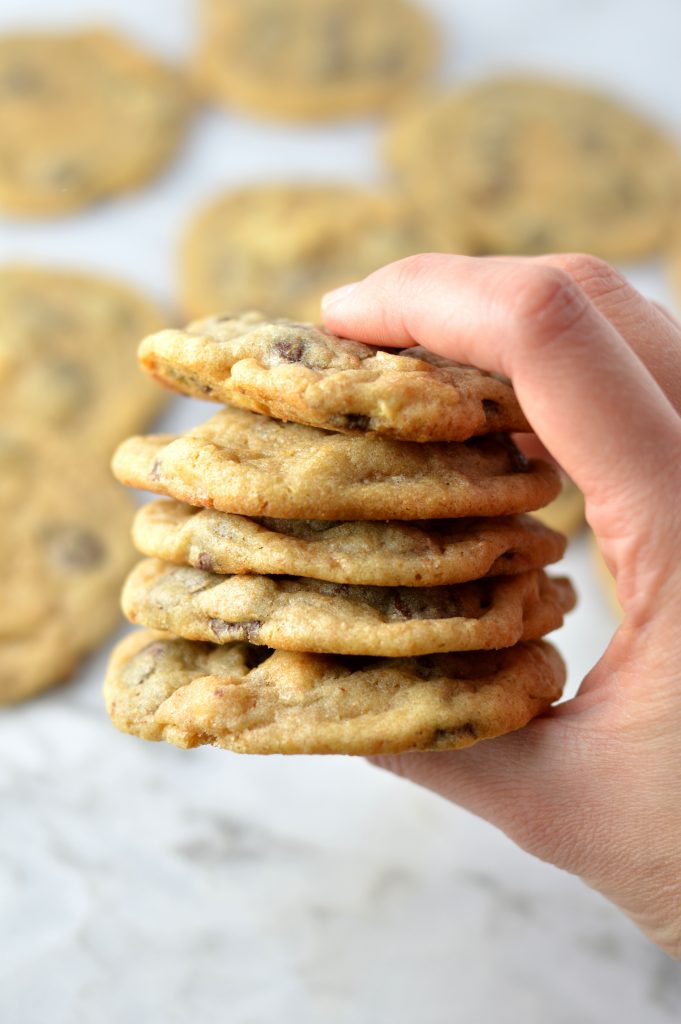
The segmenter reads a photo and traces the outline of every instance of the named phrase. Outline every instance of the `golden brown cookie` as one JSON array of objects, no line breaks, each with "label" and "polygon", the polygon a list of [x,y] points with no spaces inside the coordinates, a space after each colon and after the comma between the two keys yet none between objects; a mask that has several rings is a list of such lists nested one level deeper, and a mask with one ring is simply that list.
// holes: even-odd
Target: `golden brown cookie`
[{"label": "golden brown cookie", "polygon": [[0,269],[0,421],[34,440],[37,447],[43,435],[107,459],[115,445],[127,434],[146,425],[164,404],[163,394],[140,375],[133,355],[142,334],[161,327],[166,322],[161,312],[134,289],[117,282],[88,275],[32,267],[10,266]]},{"label": "golden brown cookie", "polygon": [[352,340],[340,338],[310,324],[281,320],[270,321],[260,313],[247,313],[237,317],[223,316],[196,321],[183,330],[166,329],[143,340],[138,355],[143,368],[163,385],[196,398],[211,399],[285,420],[348,433],[370,432],[413,441],[458,441],[492,432],[530,430],[509,381],[488,373],[435,355],[420,347],[384,351]]},{"label": "golden brown cookie", "polygon": [[674,143],[643,117],[607,96],[574,85],[529,77],[491,79],[414,105],[395,120],[387,138],[386,156],[405,190],[428,216],[445,227],[449,220],[453,239],[461,236],[463,209],[472,253],[541,253],[555,251],[590,251],[613,261],[645,257],[661,245],[669,230],[672,212],[678,200],[681,177],[679,153]]},{"label": "golden brown cookie", "polygon": [[510,647],[521,640],[535,640],[561,626],[564,614],[574,606],[574,593],[567,579],[549,579],[541,570],[442,587],[423,588],[362,586],[332,583],[300,577],[245,575],[220,576],[200,570],[149,559],[140,562],[129,575],[122,596],[122,609],[131,622],[193,640],[223,643],[240,640],[284,650],[393,657],[409,657],[423,654]]},{"label": "golden brown cookie", "polygon": [[338,522],[334,521],[252,518],[193,507],[173,500],[156,500],[139,509],[133,527],[133,540],[138,550],[147,555],[220,574],[249,573],[303,576],[334,582],[384,586],[428,587],[456,583],[488,576],[513,574],[544,566],[562,558],[566,539],[525,515],[486,519],[450,519],[421,522]]},{"label": "golden brown cookie", "polygon": [[678,317],[678,310],[681,305],[681,229],[677,215],[669,246],[665,254],[665,267],[667,279],[672,292],[672,296],[676,304],[676,312]]},{"label": "golden brown cookie", "polygon": [[[445,239],[437,224],[429,225],[401,199],[343,185],[301,183],[256,185],[233,190],[209,202],[193,219],[185,236],[181,256],[181,295],[188,318],[246,309],[261,309],[271,316],[293,317],[318,322],[321,296],[330,289],[362,277],[388,263],[418,252],[448,248],[452,240],[451,229]],[[466,250],[462,237],[457,242],[456,251]]]},{"label": "golden brown cookie", "polygon": [[202,40],[193,67],[200,91],[209,99],[253,113],[278,118],[315,119],[367,114],[386,107],[420,83],[433,66],[437,47],[434,28],[424,9],[405,0],[226,0],[202,0]]},{"label": "golden brown cookie", "polygon": [[4,596],[0,606],[0,704],[18,701],[68,677],[83,656],[94,649],[108,634],[120,618],[118,593],[122,582],[135,557],[128,536],[133,504],[101,466],[82,454],[77,458],[59,448],[50,448],[45,438],[36,446],[0,428],[0,551]]},{"label": "golden brown cookie", "polygon": [[384,754],[410,750],[442,750],[462,747],[523,727],[561,695],[566,669],[555,649],[545,642],[524,643],[501,651],[433,655],[414,659],[349,658],[275,651],[240,643],[220,646],[190,642],[140,630],[125,638],[114,651],[104,687],[107,709],[117,728],[149,740],[164,740],[185,748],[208,744],[244,753]]},{"label": "golden brown cookie", "polygon": [[176,72],[123,37],[109,31],[93,30],[67,33],[27,33],[0,36],[0,210],[11,214],[39,216],[68,213],[106,196],[133,188],[159,172],[175,151],[183,135],[190,107],[187,90]]},{"label": "golden brown cookie", "polygon": [[526,460],[506,435],[476,439],[463,443],[418,444],[369,435],[351,436],[285,422],[230,407],[181,437],[162,435],[130,438],[119,447],[113,459],[114,474],[124,484],[162,494],[191,504],[244,515],[302,519],[419,519],[502,515],[528,511],[547,503],[557,494],[560,485],[556,470],[539,460]]}]

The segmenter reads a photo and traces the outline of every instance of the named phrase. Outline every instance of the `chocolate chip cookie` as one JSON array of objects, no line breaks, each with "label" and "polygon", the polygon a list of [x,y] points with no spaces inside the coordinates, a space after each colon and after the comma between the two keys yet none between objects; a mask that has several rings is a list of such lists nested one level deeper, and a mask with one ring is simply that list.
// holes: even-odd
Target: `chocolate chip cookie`
[{"label": "chocolate chip cookie", "polygon": [[253,518],[198,508],[170,500],[156,500],[139,509],[133,527],[133,542],[140,552],[179,565],[185,565],[220,574],[249,573],[303,576],[332,582],[384,586],[428,587],[456,583],[488,576],[515,574],[556,562],[564,553],[566,539],[527,516],[480,519],[449,519],[420,522],[354,522]]},{"label": "chocolate chip cookie", "polygon": [[235,317],[214,317],[194,322],[183,330],[165,330],[145,338],[138,353],[142,367],[163,385],[189,395],[242,407],[280,419],[347,433],[371,432],[413,441],[455,441],[499,431],[525,431],[530,429],[508,381],[486,372],[439,357],[420,347],[384,351],[356,341],[340,338],[310,324],[281,320],[269,321],[260,313],[250,313]]},{"label": "chocolate chip cookie", "polygon": [[393,753],[409,750],[442,750],[463,747],[522,727],[560,697],[566,673],[558,652],[546,642],[525,643],[499,651],[445,654],[392,660],[292,653],[237,643],[222,646],[191,642],[141,630],[125,638],[114,651],[105,683],[105,698],[110,717],[119,729],[149,740],[164,740],[184,748],[208,744],[243,753],[315,754],[338,753],[361,755]]},{"label": "chocolate chip cookie", "polygon": [[541,570],[449,586],[424,588],[396,587],[371,587],[333,583],[299,577],[252,575],[222,576],[149,558],[138,564],[129,576],[122,594],[122,608],[130,621],[188,639],[224,643],[239,639],[283,650],[394,657],[409,657],[423,654],[508,647],[520,641],[537,639],[562,625],[564,613],[574,606],[574,594],[567,579],[549,579]]},{"label": "chocolate chip cookie", "polygon": [[387,107],[420,83],[432,68],[436,52],[435,31],[425,11],[406,0],[250,0],[238,4],[229,0],[202,0],[203,25],[201,44],[193,66],[199,88],[209,99],[253,113],[278,118],[320,119],[365,114]]},{"label": "chocolate chip cookie", "polygon": [[112,465],[120,482],[196,505],[244,515],[302,519],[420,519],[502,515],[528,511],[547,503],[559,492],[560,484],[557,472],[542,460],[526,460],[506,435],[475,439],[464,443],[420,443],[399,441],[370,434],[351,436],[292,423],[284,423],[247,411],[228,407],[201,426],[180,437],[169,434],[130,438],[118,448]]},{"label": "chocolate chip cookie", "polygon": [[8,266],[0,269],[0,422],[34,439],[37,446],[42,435],[106,459],[122,437],[148,423],[163,405],[163,394],[142,377],[137,370],[133,354],[140,337],[146,332],[160,328],[166,321],[161,312],[136,291],[121,283],[87,275],[33,267]]},{"label": "chocolate chip cookie", "polygon": [[17,701],[66,678],[84,655],[96,647],[119,620],[118,590],[135,557],[127,534],[134,505],[99,464],[81,453],[77,460],[63,449],[50,447],[46,438],[38,446],[0,427],[0,561],[5,597],[0,604],[0,704]]},{"label": "chocolate chip cookie", "polygon": [[135,187],[159,172],[173,154],[183,135],[190,107],[188,93],[177,72],[114,32],[94,30],[77,32],[13,34],[0,37],[0,210],[13,215],[40,216],[68,213],[102,198]]},{"label": "chocolate chip cookie", "polygon": [[453,238],[460,237],[463,213],[472,253],[541,253],[553,251],[590,251],[612,261],[645,257],[661,245],[668,232],[679,193],[681,167],[678,149],[661,131],[643,117],[607,96],[575,86],[536,77],[496,78],[415,104],[394,121],[387,139],[386,155],[404,189],[428,216],[444,226],[450,221]]},{"label": "chocolate chip cookie", "polygon": [[[263,309],[271,316],[283,316],[318,321],[321,295],[330,289],[362,277],[388,263],[418,252],[445,249],[453,244],[451,225],[447,235],[401,199],[344,185],[301,183],[258,185],[236,189],[214,199],[198,213],[189,226],[182,247],[180,284],[184,309],[188,317],[199,317],[227,310]],[[457,239],[456,251],[466,251],[463,237]]]}]

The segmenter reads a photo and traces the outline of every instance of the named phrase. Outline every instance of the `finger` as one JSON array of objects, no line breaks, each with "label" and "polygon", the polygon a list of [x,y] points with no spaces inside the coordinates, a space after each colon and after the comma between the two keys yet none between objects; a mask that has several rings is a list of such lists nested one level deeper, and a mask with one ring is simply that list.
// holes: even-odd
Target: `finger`
[{"label": "finger", "polygon": [[652,305],[670,322],[675,325],[681,335],[681,323],[677,317],[671,312],[665,304],[655,300],[650,300]]},{"label": "finger", "polygon": [[512,438],[528,459],[543,459],[555,463],[555,459],[535,434],[526,433],[522,434],[514,434]]},{"label": "finger", "polygon": [[593,847],[599,827],[606,821],[607,779],[598,787],[590,787],[598,806],[585,799],[589,778],[601,777],[598,751],[603,745],[594,743],[592,728],[580,714],[580,727],[568,732],[559,720],[550,717],[537,719],[521,730],[461,750],[433,753],[410,753],[369,758],[373,764],[427,788],[495,825],[526,851],[578,874],[588,873],[586,858]]},{"label": "finger", "polygon": [[664,308],[648,300],[629,283],[624,276],[606,262],[590,255],[571,253],[531,257],[512,257],[513,261],[555,267],[568,273],[591,300],[596,307],[610,322],[643,362],[677,411],[681,413],[681,326]]},{"label": "finger", "polygon": [[[681,450],[681,421],[651,374],[569,274],[560,268],[534,263],[429,254],[411,258],[383,267],[324,308],[325,322],[332,331],[369,342],[392,345],[420,344],[443,355],[511,376],[522,407],[542,442],[586,494],[596,530],[602,509],[621,517],[615,528],[632,538],[658,516],[660,501],[677,502],[674,493],[681,471],[669,454]],[[669,481],[660,495],[660,479]]]}]

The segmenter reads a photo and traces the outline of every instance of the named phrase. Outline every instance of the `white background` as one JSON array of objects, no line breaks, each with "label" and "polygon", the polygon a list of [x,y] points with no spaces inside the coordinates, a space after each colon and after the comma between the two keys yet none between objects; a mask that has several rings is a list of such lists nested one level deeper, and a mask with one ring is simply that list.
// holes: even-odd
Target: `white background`
[{"label": "white background", "polygon": [[[118,735],[100,706],[104,652],[89,662],[74,683],[0,715],[0,1020],[2,1024],[171,1023],[192,1019],[251,1024],[272,1020],[302,1024],[438,1024],[495,1020],[496,1024],[667,1024],[681,1014],[681,969],[648,945],[620,915],[580,882],[523,854],[489,825],[354,758],[244,758],[212,750],[184,752]],[[141,191],[68,219],[42,223],[0,222],[0,262],[16,258],[108,271],[138,284],[172,308],[176,240],[193,207],[224,185],[272,177],[372,181],[380,179],[375,122],[291,129],[205,110],[197,117],[185,147],[167,174]],[[428,0],[443,26],[446,81],[519,66],[573,74],[625,95],[681,135],[681,8],[676,0],[460,0]],[[191,50],[194,34],[190,2],[175,0],[0,0],[0,26],[116,24],[159,52],[179,59]],[[566,561],[581,594],[580,606],[557,638],[570,666],[570,692],[603,650],[615,625],[592,570],[585,539],[575,541]],[[658,266],[628,268],[633,280],[651,295],[670,301]],[[166,420],[171,429],[206,418],[201,404],[178,401]]]}]

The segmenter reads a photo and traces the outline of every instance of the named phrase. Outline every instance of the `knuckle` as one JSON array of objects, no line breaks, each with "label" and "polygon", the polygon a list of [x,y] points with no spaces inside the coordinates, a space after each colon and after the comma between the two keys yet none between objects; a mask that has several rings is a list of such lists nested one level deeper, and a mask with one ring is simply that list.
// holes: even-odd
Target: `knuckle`
[{"label": "knuckle", "polygon": [[582,253],[569,253],[557,257],[554,265],[563,270],[573,278],[589,297],[597,299],[622,291],[631,291],[631,287],[625,277],[606,261],[594,255]]},{"label": "knuckle", "polygon": [[511,300],[511,311],[526,344],[546,342],[571,330],[584,315],[589,305],[589,299],[569,274],[561,268],[546,266],[538,266],[524,274],[521,281],[517,282]]},{"label": "knuckle", "polygon": [[411,255],[403,258],[394,264],[398,279],[398,284],[410,284],[414,279],[422,277],[430,277],[435,269],[439,267],[443,259],[442,254],[425,252]]}]

